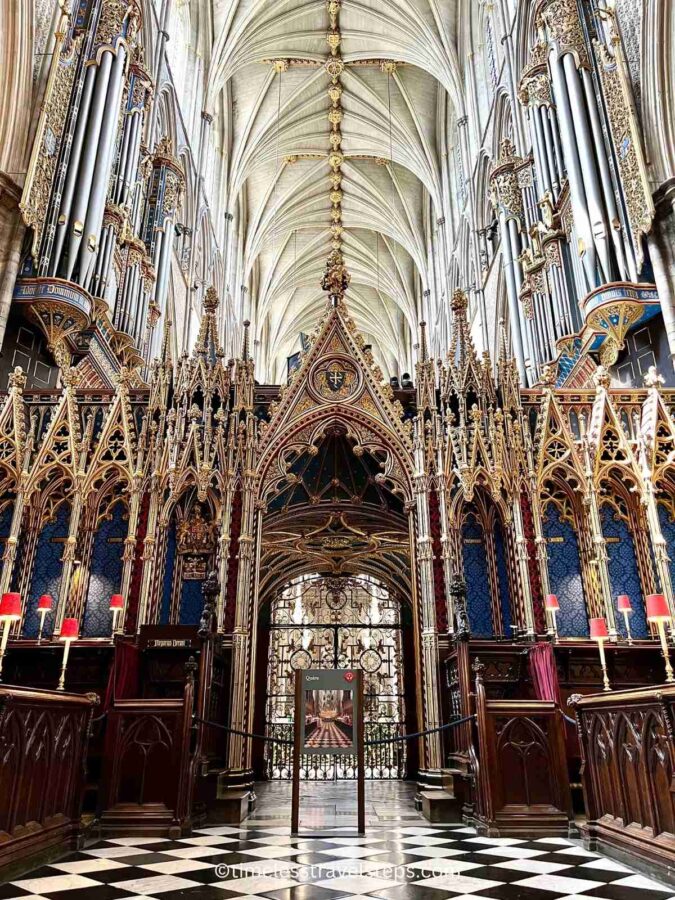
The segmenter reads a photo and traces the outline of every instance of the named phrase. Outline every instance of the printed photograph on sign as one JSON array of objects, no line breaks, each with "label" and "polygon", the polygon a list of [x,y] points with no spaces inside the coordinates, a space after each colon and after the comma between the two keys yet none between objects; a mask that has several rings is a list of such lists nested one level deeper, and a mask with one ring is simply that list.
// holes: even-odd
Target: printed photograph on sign
[{"label": "printed photograph on sign", "polygon": [[307,750],[351,750],[354,744],[354,707],[352,690],[332,690],[318,689],[305,691],[305,720],[304,745]]}]

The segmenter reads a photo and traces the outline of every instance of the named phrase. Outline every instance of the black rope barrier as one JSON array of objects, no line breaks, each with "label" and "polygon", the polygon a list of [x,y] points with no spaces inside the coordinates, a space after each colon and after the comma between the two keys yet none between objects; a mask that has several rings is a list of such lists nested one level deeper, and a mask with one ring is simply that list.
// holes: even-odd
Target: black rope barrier
[{"label": "black rope barrier", "polygon": [[[364,746],[372,746],[400,742],[422,737],[460,725],[475,718],[475,714],[454,720],[444,725],[429,729],[392,738],[364,741]],[[291,746],[294,744],[294,740],[280,738],[243,731],[218,723],[195,716],[194,721],[211,727],[218,728],[227,732],[251,739]]]},{"label": "black rope barrier", "polygon": [[405,741],[421,737],[448,729],[462,724],[475,718],[475,713],[468,716],[455,720],[444,725],[418,732],[404,735],[392,738],[364,741],[364,746],[372,746]]}]

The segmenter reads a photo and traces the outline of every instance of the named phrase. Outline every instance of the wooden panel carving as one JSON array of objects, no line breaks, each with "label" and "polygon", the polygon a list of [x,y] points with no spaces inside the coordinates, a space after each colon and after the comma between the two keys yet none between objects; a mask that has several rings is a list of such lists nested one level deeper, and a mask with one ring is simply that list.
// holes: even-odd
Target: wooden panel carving
[{"label": "wooden panel carving", "polygon": [[146,832],[179,836],[189,829],[194,776],[190,747],[190,734],[194,692],[194,679],[189,676],[182,699],[139,699],[115,701],[109,713],[104,766],[103,802],[100,817],[103,828],[128,831],[141,830]]},{"label": "wooden panel carving", "polygon": [[476,819],[478,830],[491,836],[567,834],[572,811],[566,761],[563,724],[559,709],[554,702],[519,700],[487,700],[482,680],[479,676],[476,681],[476,704],[479,757],[480,762]]},{"label": "wooden panel carving", "polygon": [[31,859],[66,850],[74,847],[79,831],[89,729],[92,710],[98,699],[95,695],[76,695],[0,685],[0,877],[12,866],[12,870],[29,867]]},{"label": "wooden panel carving", "polygon": [[592,847],[599,842],[626,852],[636,853],[649,862],[671,866],[675,847],[675,744],[673,736],[673,717],[675,710],[675,686],[614,692],[607,695],[591,695],[574,699],[583,758],[582,773],[588,821],[586,836]]}]

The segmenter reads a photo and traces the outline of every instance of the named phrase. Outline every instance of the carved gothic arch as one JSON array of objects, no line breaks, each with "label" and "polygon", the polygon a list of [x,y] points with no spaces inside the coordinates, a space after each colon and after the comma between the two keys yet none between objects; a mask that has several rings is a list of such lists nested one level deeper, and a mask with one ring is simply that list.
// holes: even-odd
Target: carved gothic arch
[{"label": "carved gothic arch", "polygon": [[332,427],[345,428],[357,455],[369,451],[382,465],[382,482],[409,503],[413,500],[413,452],[409,433],[400,419],[400,410],[392,403],[390,389],[381,383],[382,373],[373,363],[372,357],[343,304],[329,308],[289,386],[282,393],[282,397],[262,435],[261,450],[257,465],[258,495],[262,503],[287,474],[289,455],[294,452],[317,453],[316,447]]},{"label": "carved gothic arch", "polygon": [[[354,442],[353,451],[357,456],[367,452],[379,460],[382,469],[382,482],[406,501],[411,501],[413,496],[412,478],[412,458],[399,443],[393,433],[387,433],[385,429],[369,416],[351,407],[342,406],[318,409],[295,422],[272,443],[259,463],[260,500],[264,501],[288,476],[289,458],[291,454],[316,453],[319,445],[332,427],[345,427],[348,439]],[[386,461],[380,461],[382,454]]]}]

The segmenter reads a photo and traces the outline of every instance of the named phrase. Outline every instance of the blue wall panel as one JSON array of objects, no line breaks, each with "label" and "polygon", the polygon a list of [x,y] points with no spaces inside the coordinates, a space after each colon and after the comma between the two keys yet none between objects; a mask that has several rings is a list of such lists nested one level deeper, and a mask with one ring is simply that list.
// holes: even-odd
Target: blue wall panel
[{"label": "blue wall panel", "polygon": [[469,622],[472,635],[478,637],[494,636],[494,627],[492,619],[491,594],[488,574],[487,557],[483,530],[472,515],[466,520],[462,533],[464,572],[467,588],[467,602]]},{"label": "blue wall panel", "polygon": [[670,560],[669,566],[670,570],[671,582],[675,587],[675,520],[671,520],[668,510],[663,504],[658,504],[658,510],[661,529],[664,538],[666,542],[666,548]]},{"label": "blue wall panel", "polygon": [[180,614],[180,624],[187,625],[195,625],[199,623],[203,606],[202,587],[202,582],[197,580],[187,580],[182,583]]},{"label": "blue wall panel", "polygon": [[508,574],[503,536],[503,530],[500,523],[495,523],[494,530],[494,540],[498,581],[499,595],[504,635],[509,637],[513,634],[510,627],[512,623]]},{"label": "blue wall panel", "polygon": [[[603,534],[607,542],[608,568],[613,601],[616,611],[616,599],[619,594],[629,595],[633,609],[630,619],[630,625],[633,636],[643,638],[650,635],[646,620],[642,590],[632,536],[625,521],[616,517],[614,507],[605,503],[600,509]],[[626,633],[623,615],[615,611],[617,630],[624,637]]]},{"label": "blue wall panel", "polygon": [[[64,503],[59,507],[54,521],[44,526],[39,536],[36,548],[32,580],[26,605],[26,613],[23,626],[23,637],[37,637],[39,625],[39,617],[37,611],[37,603],[41,595],[50,594],[55,602],[53,612],[47,615],[43,635],[52,634],[57,605],[64,600],[59,594],[62,570],[62,559],[69,528],[70,506]],[[17,567],[22,564],[19,558]]]},{"label": "blue wall panel", "polygon": [[584,637],[589,635],[588,617],[585,602],[578,543],[575,532],[570,522],[562,519],[558,507],[549,502],[542,529],[547,542],[549,580],[551,593],[557,595],[560,607],[557,617],[558,634],[562,637]]},{"label": "blue wall panel", "polygon": [[176,558],[176,527],[174,521],[170,526],[167,537],[167,547],[165,561],[165,567],[163,583],[162,603],[160,614],[160,624],[169,624],[170,619],[173,579],[174,570]]},{"label": "blue wall panel", "polygon": [[123,541],[127,533],[126,506],[120,502],[113,509],[111,519],[103,521],[96,531],[92,551],[91,570],[87,600],[82,627],[82,635],[88,637],[110,637],[112,629],[112,613],[109,608],[110,596],[120,592],[123,564],[122,559],[124,547]]}]

